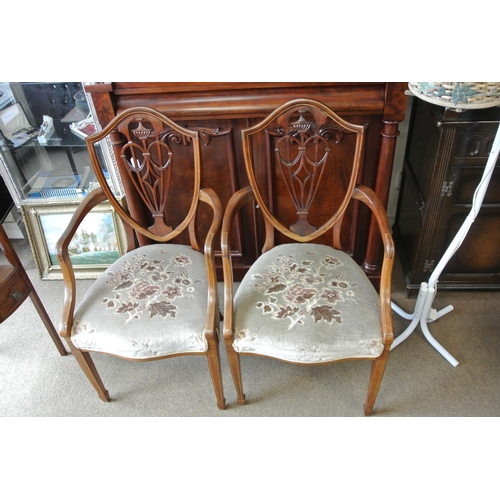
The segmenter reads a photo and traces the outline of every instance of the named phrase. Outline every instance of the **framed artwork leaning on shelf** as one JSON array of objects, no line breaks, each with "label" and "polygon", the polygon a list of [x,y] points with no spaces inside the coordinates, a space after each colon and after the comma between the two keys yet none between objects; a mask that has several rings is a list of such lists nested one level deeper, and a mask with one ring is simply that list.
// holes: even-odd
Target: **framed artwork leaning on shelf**
[{"label": "framed artwork leaning on shelf", "polygon": [[[71,259],[77,279],[95,279],[124,253],[126,246],[126,236],[121,220],[107,201],[93,209],[84,219],[73,239],[70,247]],[[34,257],[41,279],[48,280],[62,279],[62,273],[55,252],[56,243],[68,224],[79,203],[79,201],[60,203],[40,204],[21,207]]]}]

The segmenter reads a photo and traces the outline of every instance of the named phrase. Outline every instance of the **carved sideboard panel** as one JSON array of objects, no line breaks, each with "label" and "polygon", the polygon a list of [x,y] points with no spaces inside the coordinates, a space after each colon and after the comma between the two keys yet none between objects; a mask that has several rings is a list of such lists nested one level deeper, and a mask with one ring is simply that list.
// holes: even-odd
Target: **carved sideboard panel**
[{"label": "carved sideboard panel", "polygon": [[[86,90],[91,96],[100,125],[104,127],[117,113],[134,106],[147,106],[157,109],[184,127],[199,130],[202,143],[203,186],[212,188],[217,192],[224,207],[233,193],[248,184],[242,155],[241,130],[258,122],[279,106],[294,98],[311,98],[322,102],[350,122],[368,125],[366,151],[360,181],[374,189],[386,206],[388,199],[392,168],[399,123],[403,120],[406,106],[405,83],[193,83],[168,83],[112,82],[114,83],[85,85]],[[364,268],[371,280],[377,285],[382,252],[380,240],[376,237],[369,212],[362,207],[354,206],[349,209],[353,227],[343,233],[353,256]],[[236,279],[241,279],[258,254],[258,249],[263,245],[265,233],[258,207],[247,206],[242,212],[238,221],[238,229],[231,242]],[[198,218],[201,234],[206,229],[202,212]],[[182,204],[182,188],[178,187],[178,202]],[[268,175],[263,166],[262,177]],[[254,154],[265,154],[263,149]]]}]

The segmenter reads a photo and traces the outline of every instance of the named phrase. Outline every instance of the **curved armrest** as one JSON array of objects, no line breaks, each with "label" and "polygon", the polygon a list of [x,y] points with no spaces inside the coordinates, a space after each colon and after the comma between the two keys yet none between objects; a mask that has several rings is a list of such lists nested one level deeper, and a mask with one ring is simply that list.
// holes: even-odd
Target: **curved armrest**
[{"label": "curved armrest", "polygon": [[233,277],[231,257],[230,240],[231,227],[235,216],[242,206],[251,200],[255,199],[254,193],[252,188],[249,186],[236,191],[230,199],[227,205],[222,223],[221,242],[224,281],[224,338],[232,338],[233,332]]},{"label": "curved armrest", "polygon": [[74,213],[67,227],[57,242],[56,247],[56,254],[62,271],[64,282],[64,301],[61,322],[59,332],[61,336],[66,337],[70,336],[76,299],[76,283],[74,271],[70,258],[68,248],[71,241],[79,226],[86,215],[95,207],[108,199],[100,187],[87,195]]},{"label": "curved armrest", "polygon": [[223,213],[222,205],[218,196],[214,190],[210,188],[205,188],[200,190],[200,200],[211,206],[214,212],[214,216],[211,225],[207,234],[204,247],[205,255],[213,255],[213,241],[220,226],[222,221]]},{"label": "curved armrest", "polygon": [[205,260],[207,272],[208,286],[208,294],[207,313],[205,331],[206,336],[215,335],[218,330],[217,326],[219,317],[218,302],[217,279],[215,264],[213,243],[217,232],[221,224],[223,211],[221,202],[218,196],[213,189],[209,188],[200,189],[200,200],[206,203],[212,207],[214,214],[212,222],[205,240],[204,249]]},{"label": "curved armrest", "polygon": [[395,256],[395,248],[385,209],[376,194],[368,187],[359,185],[354,190],[353,197],[367,205],[375,216],[379,227],[383,243],[384,251],[384,255],[382,264],[380,286],[380,298],[381,322],[383,337],[383,343],[387,346],[391,346],[393,339],[392,314],[391,307],[391,286],[392,272]]}]

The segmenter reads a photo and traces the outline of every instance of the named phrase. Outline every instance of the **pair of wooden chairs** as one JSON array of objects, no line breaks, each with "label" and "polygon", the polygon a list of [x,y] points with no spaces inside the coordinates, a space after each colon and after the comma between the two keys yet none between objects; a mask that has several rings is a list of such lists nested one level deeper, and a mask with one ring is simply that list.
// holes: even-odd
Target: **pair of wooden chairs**
[{"label": "pair of wooden chairs", "polygon": [[[223,337],[239,404],[245,404],[240,364],[240,355],[265,356],[296,364],[317,365],[352,359],[373,360],[364,412],[370,416],[381,382],[393,336],[391,318],[390,290],[394,248],[385,210],[371,189],[358,184],[364,153],[364,126],[348,123],[320,102],[301,98],[285,104],[256,125],[242,131],[243,151],[249,185],[235,193],[224,210],[214,189],[202,188],[202,164],[199,132],[182,127],[155,110],[133,107],[114,118],[102,131],[86,139],[95,174],[101,186],[84,199],[58,243],[57,251],[65,282],[65,301],[60,332],[101,399],[109,402],[109,396],[91,358],[90,352],[105,353],[136,361],[156,360],[181,355],[206,356],[219,409],[225,408],[219,349],[219,309],[214,247],[220,237],[224,278]],[[76,283],[68,247],[82,219],[91,209],[107,199],[122,219],[127,234],[128,250],[93,283],[81,302],[76,307]],[[360,201],[371,209],[379,227],[385,248],[379,294],[363,271],[342,248],[347,222]],[[245,204],[250,203],[264,222],[266,236],[261,254],[238,286],[233,282],[230,243],[234,219]],[[126,198],[117,199],[107,184],[96,146],[107,137],[111,141]],[[264,180],[254,177],[254,163],[266,162],[268,175]],[[271,153],[265,158],[255,156],[253,144],[266,142]],[[324,207],[329,206],[331,213],[324,216]]]}]

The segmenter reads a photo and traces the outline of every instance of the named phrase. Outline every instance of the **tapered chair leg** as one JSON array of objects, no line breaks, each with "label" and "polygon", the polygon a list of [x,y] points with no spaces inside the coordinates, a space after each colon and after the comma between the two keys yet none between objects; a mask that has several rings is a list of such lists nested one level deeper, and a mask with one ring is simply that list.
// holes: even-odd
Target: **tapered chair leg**
[{"label": "tapered chair leg", "polygon": [[109,393],[105,388],[92,359],[88,352],[83,352],[75,348],[72,348],[72,351],[75,357],[83,371],[94,388],[97,392],[101,400],[108,402],[110,401]]},{"label": "tapered chair leg", "polygon": [[61,356],[67,356],[67,351],[60,337],[48,315],[48,314],[39,297],[35,290],[32,290],[29,296],[33,304],[46,328],[53,341],[57,348]]},{"label": "tapered chair leg", "polygon": [[372,362],[371,372],[368,389],[367,398],[364,407],[364,412],[365,416],[369,416],[373,413],[373,409],[378,393],[385,370],[390,349],[386,347],[382,355]]},{"label": "tapered chair leg", "polygon": [[209,340],[209,351],[207,357],[210,372],[218,406],[220,410],[225,410],[225,399],[223,393],[223,389],[221,367],[220,356],[218,342],[214,340]]},{"label": "tapered chair leg", "polygon": [[226,345],[228,357],[228,360],[230,367],[233,380],[237,394],[237,400],[238,404],[243,405],[245,404],[246,400],[245,394],[243,393],[241,372],[240,359],[238,354],[234,350],[230,341],[226,341]]}]

